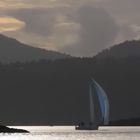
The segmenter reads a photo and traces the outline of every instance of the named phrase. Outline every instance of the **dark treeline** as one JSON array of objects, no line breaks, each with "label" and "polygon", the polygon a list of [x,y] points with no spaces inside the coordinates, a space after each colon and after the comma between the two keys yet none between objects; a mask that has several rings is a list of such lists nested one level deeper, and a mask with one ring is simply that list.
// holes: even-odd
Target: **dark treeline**
[{"label": "dark treeline", "polygon": [[108,125],[113,126],[140,126],[140,117],[136,118],[124,119],[114,121],[110,121],[110,124]]},{"label": "dark treeline", "polygon": [[130,57],[119,59],[109,56],[103,59],[93,58],[72,58],[60,60],[50,61],[42,60],[38,62],[22,63],[0,64],[0,109],[1,113],[0,116],[0,120],[6,124],[17,125],[25,125],[66,124],[73,124],[78,123],[83,120],[88,120],[89,109],[88,84],[91,77],[93,77],[104,89],[107,93],[109,98],[110,106],[110,117],[111,121],[114,120],[126,119],[131,118],[135,118],[140,116],[140,108],[139,110],[140,102],[140,57]]}]

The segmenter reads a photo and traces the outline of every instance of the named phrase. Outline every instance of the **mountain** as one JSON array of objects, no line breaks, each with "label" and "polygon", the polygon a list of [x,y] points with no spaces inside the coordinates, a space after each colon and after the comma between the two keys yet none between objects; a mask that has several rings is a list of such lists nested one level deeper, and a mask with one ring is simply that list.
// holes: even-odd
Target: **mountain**
[{"label": "mountain", "polygon": [[42,59],[46,59],[46,60],[50,59],[52,60],[57,59],[61,59],[66,58],[71,56],[68,55],[53,51],[48,51],[44,49],[37,48],[21,43],[15,39],[10,38],[3,35],[0,35],[0,62],[6,63],[19,61],[21,62],[34,61],[34,60],[36,61]]},{"label": "mountain", "polygon": [[109,48],[104,50],[98,54],[97,53],[96,58],[101,58],[99,59],[109,57],[118,58],[116,59],[120,58],[135,57],[139,57],[140,55],[140,40],[134,40],[130,41],[126,41],[117,45],[115,45]]}]

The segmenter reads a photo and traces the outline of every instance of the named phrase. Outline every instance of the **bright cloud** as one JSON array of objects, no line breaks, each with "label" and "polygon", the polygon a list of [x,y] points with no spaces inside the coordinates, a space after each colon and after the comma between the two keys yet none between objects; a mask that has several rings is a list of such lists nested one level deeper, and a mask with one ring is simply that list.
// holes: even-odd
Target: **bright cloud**
[{"label": "bright cloud", "polygon": [[25,23],[14,18],[10,17],[0,17],[0,32],[1,32],[16,31],[24,27],[25,25]]},{"label": "bright cloud", "polygon": [[61,1],[62,0],[1,0],[0,3],[0,8],[6,10],[4,9],[9,10],[14,10],[24,8],[39,8],[41,7],[44,8],[42,7],[47,8],[62,7],[69,7],[69,3],[68,3],[64,1],[63,2],[62,4]]}]

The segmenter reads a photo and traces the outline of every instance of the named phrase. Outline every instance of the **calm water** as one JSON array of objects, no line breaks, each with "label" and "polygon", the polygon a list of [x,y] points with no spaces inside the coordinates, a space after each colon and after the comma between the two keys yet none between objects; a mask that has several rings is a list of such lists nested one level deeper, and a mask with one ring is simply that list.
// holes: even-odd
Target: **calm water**
[{"label": "calm water", "polygon": [[80,131],[74,130],[74,127],[17,127],[15,128],[20,128],[28,130],[32,133],[28,134],[0,134],[0,140],[140,140],[140,127],[100,127],[98,131]]}]

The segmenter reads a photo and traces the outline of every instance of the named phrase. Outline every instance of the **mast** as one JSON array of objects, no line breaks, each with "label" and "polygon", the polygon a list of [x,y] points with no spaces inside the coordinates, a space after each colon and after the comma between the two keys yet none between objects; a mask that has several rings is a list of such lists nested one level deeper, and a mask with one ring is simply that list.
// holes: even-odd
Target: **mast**
[{"label": "mast", "polygon": [[93,92],[93,90],[91,85],[90,83],[89,90],[89,94],[90,108],[90,122],[93,123],[95,122],[95,118],[94,113],[95,112],[94,109],[93,94],[92,96]]}]

